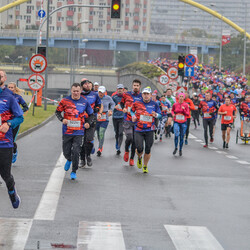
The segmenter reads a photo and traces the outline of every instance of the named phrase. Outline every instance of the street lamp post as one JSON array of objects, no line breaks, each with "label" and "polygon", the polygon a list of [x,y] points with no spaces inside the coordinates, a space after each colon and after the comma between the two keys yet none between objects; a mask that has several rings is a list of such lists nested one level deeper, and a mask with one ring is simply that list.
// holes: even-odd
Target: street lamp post
[{"label": "street lamp post", "polygon": [[247,3],[243,4],[245,5],[245,25],[244,30],[245,28],[244,35],[244,47],[243,62],[243,75],[247,74],[246,73],[246,40],[247,42],[246,37],[246,27],[247,11]]},{"label": "street lamp post", "polygon": [[10,60],[12,62],[13,70],[12,75],[14,75],[14,64],[18,59],[22,59],[22,56],[19,56],[14,60],[8,56],[5,56],[5,58]]},{"label": "street lamp post", "polygon": [[86,20],[82,20],[84,21],[80,22],[74,26],[72,27],[71,38],[71,44],[70,51],[71,49],[70,58],[71,67],[70,74],[70,86],[75,80],[75,71],[74,66],[75,68],[75,64],[74,60],[75,61],[74,57],[73,38],[74,32],[78,25],[82,24],[83,23],[87,23],[90,21]]}]

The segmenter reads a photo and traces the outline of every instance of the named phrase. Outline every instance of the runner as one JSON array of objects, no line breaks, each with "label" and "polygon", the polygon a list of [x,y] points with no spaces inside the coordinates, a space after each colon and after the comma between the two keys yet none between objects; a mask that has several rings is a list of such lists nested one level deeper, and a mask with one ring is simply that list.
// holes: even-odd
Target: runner
[{"label": "runner", "polygon": [[[170,88],[166,90],[166,100],[170,102],[171,106],[172,109],[173,104],[176,103],[176,99],[173,95],[173,93],[172,88],[171,90]],[[173,118],[172,119],[172,114],[170,113],[168,117],[169,117],[168,121],[168,125],[167,127],[165,136],[167,137],[171,137],[171,130]]]},{"label": "runner", "polygon": [[[172,113],[174,120],[174,130],[175,138],[174,140],[175,144],[175,148],[173,152],[173,156],[174,155],[177,153],[178,147],[178,139],[179,141],[179,155],[182,156],[182,150],[185,132],[186,132],[187,124],[187,117],[189,116],[190,112],[189,108],[187,103],[184,102],[185,95],[184,93],[180,93],[178,96],[178,102],[175,103],[172,108]],[[180,137],[180,141],[179,139]]]},{"label": "runner", "polygon": [[[81,148],[83,141],[84,129],[88,129],[90,126],[90,120],[94,118],[93,114],[93,110],[90,105],[85,98],[81,97],[81,87],[79,83],[73,83],[71,87],[71,95],[61,100],[57,108],[55,113],[57,117],[63,124],[62,128],[63,136],[63,152],[64,156],[67,160],[63,169],[67,172],[70,168],[72,162],[72,171],[70,175],[71,179],[74,180],[76,179],[76,172],[78,168],[79,162],[79,156]],[[64,112],[64,115],[62,116],[61,112]]]},{"label": "runner", "polygon": [[103,106],[103,110],[101,114],[100,112],[101,117],[99,118],[97,118],[96,128],[98,141],[99,141],[99,145],[97,153],[97,156],[101,156],[103,149],[103,148],[105,133],[109,123],[109,117],[112,116],[112,112],[115,106],[115,104],[113,100],[110,96],[106,95],[105,96],[106,90],[107,89],[103,86],[100,86],[98,90],[98,94],[101,100]]},{"label": "runner", "polygon": [[[132,122],[132,118],[130,113],[132,106],[135,101],[140,101],[142,100],[142,96],[140,92],[141,85],[141,81],[136,79],[135,79],[132,84],[132,91],[129,91],[125,93],[124,94],[120,104],[123,109],[124,115],[124,121],[123,125],[126,138],[125,142],[125,146],[124,161],[128,162],[129,159],[129,163],[130,166],[134,166],[135,145],[134,136],[134,123]],[[131,153],[129,158],[129,148],[131,148]]]},{"label": "runner", "polygon": [[23,122],[23,112],[14,97],[12,92],[3,85],[7,78],[4,71],[0,71],[0,130],[0,174],[2,178],[6,184],[10,200],[14,209],[18,208],[21,202],[21,200],[16,190],[15,186],[15,182],[13,177],[11,173],[11,167],[13,152],[13,129],[18,126]]},{"label": "runner", "polygon": [[196,130],[197,128],[197,123],[198,125],[199,126],[200,126],[199,115],[199,110],[198,110],[200,102],[198,98],[198,97],[197,93],[193,93],[193,97],[192,99],[194,106],[195,109],[191,111],[191,114],[194,122],[195,128]]},{"label": "runner", "polygon": [[121,147],[123,140],[123,128],[124,114],[121,107],[120,103],[122,99],[124,91],[124,87],[123,84],[118,84],[117,87],[117,93],[112,96],[112,98],[115,104],[116,104],[115,108],[113,112],[113,124],[115,133],[115,137],[116,143],[115,142],[116,154],[119,155],[120,155],[121,151]]},{"label": "runner", "polygon": [[189,95],[186,91],[185,96],[184,102],[188,104],[189,110],[190,111],[188,116],[187,119],[187,126],[185,136],[185,145],[188,145],[188,138],[190,125],[191,119],[191,111],[195,110],[195,107],[192,101],[189,97]]},{"label": "runner", "polygon": [[208,147],[208,128],[209,126],[210,142],[212,142],[214,141],[213,134],[213,130],[215,115],[217,111],[217,103],[211,99],[211,94],[208,92],[206,92],[205,96],[205,100],[200,102],[199,107],[199,109],[202,113],[203,123],[204,133],[205,145],[202,147]]},{"label": "runner", "polygon": [[92,119],[89,128],[85,130],[84,141],[82,145],[80,156],[81,160],[80,165],[80,167],[84,167],[86,165],[86,161],[87,159],[87,164],[90,168],[92,165],[91,153],[94,153],[94,136],[96,125],[96,118],[101,118],[101,114],[103,109],[103,104],[102,106],[101,101],[97,92],[92,91],[93,84],[88,80],[84,77],[81,81],[81,86],[83,90],[81,94],[82,96],[83,97],[87,99],[93,110],[95,115],[95,119]]},{"label": "runner", "polygon": [[169,126],[171,127],[172,118],[171,109],[171,105],[169,101],[167,101],[166,96],[163,95],[161,98],[160,104],[161,114],[162,117],[161,118],[159,121],[159,125],[158,129],[160,136],[160,141],[161,143],[162,139],[163,134],[168,127]]},{"label": "runner", "polygon": [[236,118],[237,110],[235,106],[236,105],[231,104],[231,100],[230,97],[226,97],[225,100],[225,104],[224,104],[219,108],[218,113],[220,115],[222,115],[221,124],[222,135],[223,143],[223,148],[229,148],[228,143],[229,145],[230,138],[230,134],[234,119]]},{"label": "runner", "polygon": [[97,82],[94,83],[93,91],[98,93],[99,83]]},{"label": "runner", "polygon": [[145,152],[143,158],[143,173],[148,173],[148,163],[150,159],[151,155],[151,148],[153,144],[154,134],[154,130],[156,129],[155,122],[155,118],[161,118],[161,113],[160,109],[158,105],[155,101],[151,100],[151,89],[152,88],[148,87],[143,89],[142,94],[142,100],[136,101],[133,103],[131,113],[133,123],[136,122],[135,127],[135,140],[136,152],[138,157],[137,166],[140,170],[142,167],[142,157],[144,149],[144,141],[145,143]]},{"label": "runner", "polygon": [[242,102],[240,108],[240,114],[244,117],[250,119],[250,93],[248,93],[245,97],[245,101]]},{"label": "runner", "polygon": [[[14,96],[16,99],[19,105],[21,105],[23,108],[23,112],[25,112],[29,110],[28,106],[20,94],[25,91],[18,88],[14,82],[10,82],[8,85],[8,89],[9,89],[13,92]],[[15,163],[17,159],[17,153],[18,155],[16,140],[20,127],[21,126],[17,126],[17,127],[13,129],[13,139],[14,145],[13,152],[12,163]]]}]

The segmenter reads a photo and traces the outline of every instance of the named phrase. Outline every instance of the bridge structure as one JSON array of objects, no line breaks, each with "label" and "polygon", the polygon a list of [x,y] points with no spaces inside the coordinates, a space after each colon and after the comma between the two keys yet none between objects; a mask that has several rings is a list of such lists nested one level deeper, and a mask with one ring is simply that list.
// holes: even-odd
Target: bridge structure
[{"label": "bridge structure", "polygon": [[[174,36],[156,35],[143,36],[136,34],[125,34],[105,33],[86,33],[74,31],[73,46],[74,48],[85,49],[105,50],[128,51],[142,51],[163,52],[184,53],[188,53],[190,47],[198,47],[198,54],[214,54],[216,49],[219,48],[219,39],[196,38],[186,37],[178,38]],[[0,45],[29,46],[36,46],[37,42],[37,31],[23,31],[10,29],[12,30],[0,30]],[[50,32],[49,39],[49,47],[66,48],[71,48],[72,35],[71,31],[67,33]],[[45,45],[46,41],[44,37],[41,43]],[[88,40],[87,43],[83,40]]]}]

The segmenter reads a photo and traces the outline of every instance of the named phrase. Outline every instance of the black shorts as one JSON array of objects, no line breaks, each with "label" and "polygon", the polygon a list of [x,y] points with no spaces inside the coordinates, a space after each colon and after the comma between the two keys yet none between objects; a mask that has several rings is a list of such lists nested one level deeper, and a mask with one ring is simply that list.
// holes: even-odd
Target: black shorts
[{"label": "black shorts", "polygon": [[171,118],[173,117],[171,113],[167,114],[168,117]]},{"label": "black shorts", "polygon": [[230,128],[232,128],[232,123],[228,123],[230,124],[221,124],[221,130],[223,131],[227,130],[228,126]]}]

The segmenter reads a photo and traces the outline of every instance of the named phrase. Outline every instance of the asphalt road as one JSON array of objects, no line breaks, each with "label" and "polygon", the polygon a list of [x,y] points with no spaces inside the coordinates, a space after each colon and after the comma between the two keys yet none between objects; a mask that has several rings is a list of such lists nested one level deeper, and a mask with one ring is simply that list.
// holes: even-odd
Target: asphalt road
[{"label": "asphalt road", "polygon": [[232,133],[232,139],[229,150],[222,149],[221,133],[219,124],[216,132],[215,141],[208,149],[202,148],[203,138],[203,131],[201,127],[196,130],[191,126],[189,144],[183,148],[183,157],[171,155],[174,148],[173,138],[164,138],[162,142],[156,141],[152,149],[152,157],[149,164],[149,174],[144,174],[136,167],[131,167],[123,161],[122,156],[115,156],[114,136],[111,123],[106,134],[103,155],[99,158],[93,155],[93,168],[79,169],[76,181],[72,181],[69,176],[70,172],[64,173],[63,166],[65,161],[61,154],[61,124],[55,119],[43,127],[18,141],[19,156],[17,162],[12,169],[18,191],[22,199],[21,207],[16,210],[12,209],[4,184],[0,186],[0,249],[55,249],[61,247],[72,249],[135,250],[196,250],[250,250],[250,145],[235,144],[235,129]]}]

